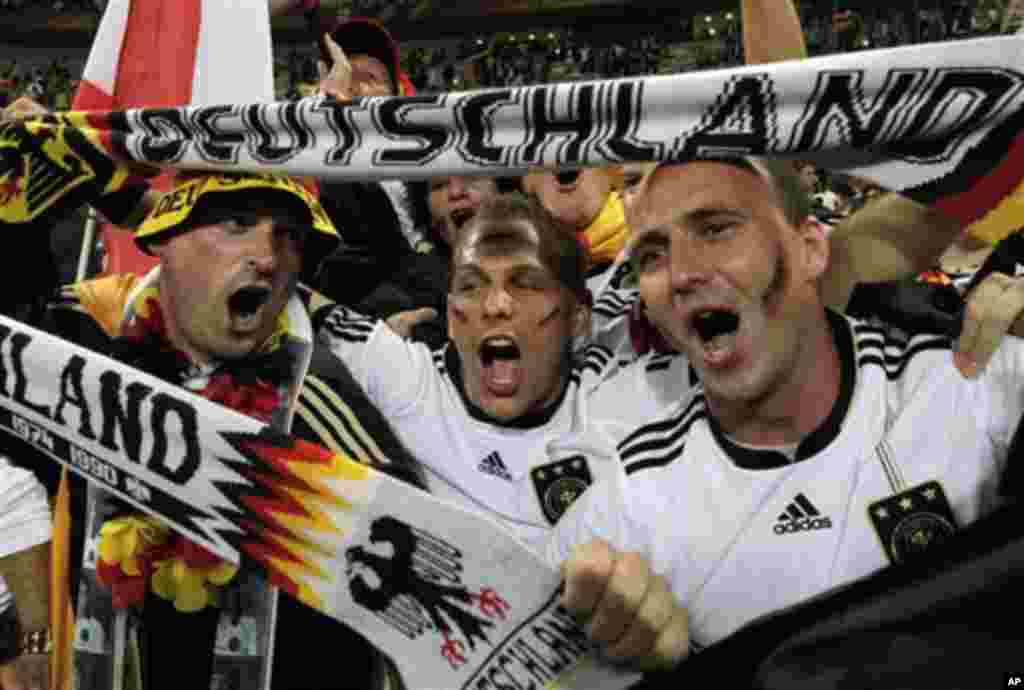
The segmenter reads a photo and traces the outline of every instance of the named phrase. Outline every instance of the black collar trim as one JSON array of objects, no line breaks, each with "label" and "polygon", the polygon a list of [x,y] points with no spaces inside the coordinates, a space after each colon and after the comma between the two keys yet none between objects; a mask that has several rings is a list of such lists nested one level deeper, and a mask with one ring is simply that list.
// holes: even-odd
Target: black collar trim
[{"label": "black collar trim", "polygon": [[470,401],[464,387],[462,376],[461,360],[456,349],[450,341],[444,352],[445,365],[448,374],[457,389],[470,416],[479,421],[502,428],[521,429],[533,429],[541,427],[549,422],[564,402],[570,383],[571,377],[567,377],[566,384],[557,400],[552,404],[542,410],[534,412],[528,412],[512,420],[498,420],[489,415]]},{"label": "black collar trim", "polygon": [[716,441],[739,467],[752,470],[780,468],[812,457],[821,451],[838,436],[852,400],[856,379],[856,368],[854,344],[849,325],[844,317],[830,310],[825,311],[839,352],[841,368],[840,393],[829,415],[817,429],[803,439],[798,446],[795,458],[792,462],[784,454],[771,450],[760,450],[742,447],[733,442],[725,435],[712,415],[708,415],[708,422]]}]

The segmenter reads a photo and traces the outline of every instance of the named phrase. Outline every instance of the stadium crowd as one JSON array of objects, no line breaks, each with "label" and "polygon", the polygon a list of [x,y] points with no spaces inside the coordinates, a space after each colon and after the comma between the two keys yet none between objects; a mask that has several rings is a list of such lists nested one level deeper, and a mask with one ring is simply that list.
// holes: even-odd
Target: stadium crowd
[{"label": "stadium crowd", "polygon": [[[67,215],[89,203],[108,221],[132,229],[138,248],[160,267],[145,276],[106,274],[78,283],[58,269],[48,235],[58,212],[16,209],[18,161],[5,159],[3,231],[25,236],[18,260],[36,275],[5,291],[0,312],[88,347],[296,436],[339,451],[437,496],[488,514],[563,572],[563,605],[579,619],[604,663],[653,674],[670,673],[758,619],[916,557],[921,532],[881,547],[869,521],[839,530],[845,515],[878,509],[873,497],[935,500],[932,516],[963,527],[982,520],[1007,502],[996,492],[1024,405],[1024,283],[1019,232],[994,237],[857,177],[819,169],[811,162],[725,156],[701,161],[532,172],[520,178],[444,176],[425,181],[305,182],[269,176],[180,173],[161,193],[120,169],[52,205]],[[258,577],[223,562],[121,500],[86,498],[84,480],[62,477],[56,463],[5,437],[0,448],[0,572],[14,596],[0,596],[0,689],[60,690],[50,659],[66,649],[54,634],[50,542],[58,538],[49,523],[62,495],[70,519],[66,591],[78,615],[93,619],[132,609],[137,661],[111,672],[76,661],[78,688],[113,687],[110,673],[136,674],[141,687],[256,687],[219,643],[223,625],[264,606],[242,596],[221,612],[213,600]],[[441,47],[402,47],[379,20],[331,18],[316,46],[279,46],[274,65],[277,98],[391,96],[730,66],[995,33],[1001,16],[979,23],[972,8],[923,16],[911,31],[901,13],[824,12],[815,3],[800,16],[791,0],[744,0],[740,16],[688,18],[689,57],[680,63],[673,35],[594,40],[568,30],[468,39]],[[357,633],[284,596],[263,654],[275,662],[263,668],[274,689],[402,687],[394,662]],[[2,128],[31,138],[27,117],[69,109],[80,69],[66,58],[31,66],[9,58],[0,68],[7,95]],[[309,654],[309,639],[331,641],[346,654],[346,677],[328,680]],[[429,3],[353,2],[360,12],[388,19],[425,12]],[[793,532],[805,545],[800,553],[778,550],[775,537]],[[84,166],[79,150],[49,153],[64,166]],[[748,528],[758,520],[773,526],[762,538]],[[82,560],[91,541],[99,545],[92,566]]]}]

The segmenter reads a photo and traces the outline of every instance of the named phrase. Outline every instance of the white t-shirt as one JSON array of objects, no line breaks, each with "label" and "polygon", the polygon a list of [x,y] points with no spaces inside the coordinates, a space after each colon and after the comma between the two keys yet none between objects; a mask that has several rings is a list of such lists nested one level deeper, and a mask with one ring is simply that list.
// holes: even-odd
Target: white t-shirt
[{"label": "white t-shirt", "polygon": [[[823,425],[799,444],[796,463],[778,454],[733,445],[709,418],[701,386],[693,386],[663,419],[635,430],[618,445],[628,481],[595,485],[563,516],[545,550],[549,563],[560,565],[574,546],[601,537],[619,549],[642,552],[689,611],[691,636],[697,649],[718,641],[754,619],[878,571],[891,562],[869,512],[880,508],[875,503],[931,481],[939,482],[958,525],[969,524],[999,505],[997,481],[1003,470],[1008,446],[1024,409],[1024,342],[1008,336],[979,380],[964,380],[952,364],[949,339],[930,335],[908,336],[895,328],[830,315],[845,372],[840,399]],[[899,508],[936,499],[934,491]],[[909,521],[887,536],[908,535]]]},{"label": "white t-shirt", "polygon": [[356,380],[390,423],[397,437],[424,467],[430,493],[495,516],[529,545],[541,547],[553,523],[589,484],[608,477],[618,481],[624,476],[615,451],[615,440],[589,410],[588,394],[615,365],[610,352],[600,347],[587,348],[573,370],[562,400],[548,411],[507,426],[486,418],[469,404],[461,387],[458,357],[453,346],[432,353],[425,345],[401,339],[385,324],[338,305],[324,319],[318,336],[349,368]]},{"label": "white t-shirt", "polygon": [[[52,526],[51,512],[45,489],[30,471],[11,465],[6,457],[0,456],[0,558],[28,549],[51,540]],[[11,597],[5,581],[0,576],[0,612],[11,604]]]}]

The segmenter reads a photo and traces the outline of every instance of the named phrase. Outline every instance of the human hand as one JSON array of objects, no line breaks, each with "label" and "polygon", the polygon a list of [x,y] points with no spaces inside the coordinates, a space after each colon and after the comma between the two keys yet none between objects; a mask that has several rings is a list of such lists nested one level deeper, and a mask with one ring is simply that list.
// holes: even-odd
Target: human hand
[{"label": "human hand", "polygon": [[432,320],[437,318],[438,314],[437,310],[428,307],[408,310],[396,313],[386,319],[386,324],[390,328],[398,335],[403,338],[407,338],[411,337],[412,331],[415,326]]},{"label": "human hand", "polygon": [[353,99],[352,84],[352,69],[345,53],[329,34],[324,33],[324,42],[332,61],[330,67],[321,59],[317,62],[319,77],[319,90],[321,94],[329,95],[339,100],[345,101]]},{"label": "human hand", "polygon": [[1024,277],[1012,277],[1004,273],[992,272],[966,295],[963,324],[953,357],[955,366],[967,378],[975,378],[983,372],[1006,333],[1024,334]]},{"label": "human hand", "polygon": [[662,671],[674,668],[687,656],[689,646],[688,617],[686,610],[677,604],[664,578],[653,574],[647,561],[637,553],[619,552],[600,539],[576,548],[562,566],[565,587],[561,604],[580,621],[585,621],[584,629],[590,639],[599,646],[606,660],[643,671]]},{"label": "human hand", "polygon": [[28,96],[21,96],[4,108],[0,116],[0,120],[5,121],[9,121],[20,120],[36,116],[48,114],[49,110],[39,103]]}]

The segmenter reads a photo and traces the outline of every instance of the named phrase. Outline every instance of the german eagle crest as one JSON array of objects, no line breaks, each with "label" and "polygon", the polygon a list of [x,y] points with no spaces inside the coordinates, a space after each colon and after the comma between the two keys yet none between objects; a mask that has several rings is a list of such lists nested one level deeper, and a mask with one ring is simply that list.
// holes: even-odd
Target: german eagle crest
[{"label": "german eagle crest", "polygon": [[426,632],[441,635],[442,641],[438,651],[454,670],[467,663],[467,654],[475,651],[478,642],[490,643],[488,629],[493,627],[495,619],[505,620],[510,605],[491,588],[472,591],[461,582],[462,554],[458,548],[444,540],[389,516],[378,518],[371,523],[368,544],[350,547],[346,552],[346,573],[352,598],[358,604],[371,611],[392,627],[410,639],[416,639]]}]

